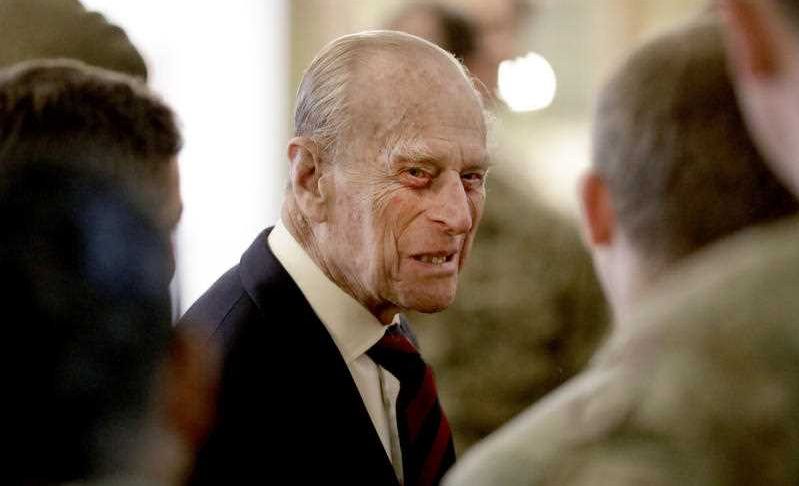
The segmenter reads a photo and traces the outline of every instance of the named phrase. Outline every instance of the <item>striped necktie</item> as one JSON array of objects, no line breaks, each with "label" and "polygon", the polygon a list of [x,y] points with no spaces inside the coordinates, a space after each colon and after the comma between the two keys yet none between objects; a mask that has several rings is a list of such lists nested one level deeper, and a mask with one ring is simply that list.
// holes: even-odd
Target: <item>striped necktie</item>
[{"label": "striped necktie", "polygon": [[455,457],[451,431],[448,422],[439,402],[431,368],[424,362],[419,353],[403,331],[408,327],[401,315],[401,324],[391,326],[378,343],[373,346],[367,353],[376,363],[395,376],[401,384],[396,406],[398,427],[403,460],[404,486],[425,486],[438,485],[447,469],[454,463]]}]

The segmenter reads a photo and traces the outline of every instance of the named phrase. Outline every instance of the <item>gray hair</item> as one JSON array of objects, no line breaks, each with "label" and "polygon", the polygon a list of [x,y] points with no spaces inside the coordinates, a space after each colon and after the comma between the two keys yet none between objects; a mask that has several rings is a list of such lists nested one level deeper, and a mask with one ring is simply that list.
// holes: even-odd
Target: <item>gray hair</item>
[{"label": "gray hair", "polygon": [[[349,87],[354,78],[356,62],[363,62],[367,55],[386,50],[398,51],[411,48],[421,48],[443,56],[455,66],[474,90],[474,82],[463,65],[451,54],[426,40],[402,32],[386,30],[373,30],[342,36],[325,46],[306,69],[297,92],[294,116],[294,135],[310,137],[324,152],[335,158],[337,136],[351,128],[351,118],[349,110]],[[475,88],[476,98],[481,99]]]},{"label": "gray hair", "polygon": [[596,169],[610,189],[618,223],[651,263],[669,264],[737,231],[796,213],[799,208],[796,200],[769,170],[751,139],[739,109],[726,62],[721,31],[717,22],[700,19],[656,38],[638,48],[616,72],[601,92],[595,116],[592,159]]}]

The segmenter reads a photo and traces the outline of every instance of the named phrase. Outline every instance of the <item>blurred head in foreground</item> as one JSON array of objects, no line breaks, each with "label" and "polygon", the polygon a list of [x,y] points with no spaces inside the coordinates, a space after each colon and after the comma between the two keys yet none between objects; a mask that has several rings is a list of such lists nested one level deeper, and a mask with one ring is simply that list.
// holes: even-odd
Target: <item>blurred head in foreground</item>
[{"label": "blurred head in foreground", "polygon": [[615,73],[601,92],[594,124],[592,166],[582,182],[580,191],[586,233],[600,278],[617,317],[625,315],[657,278],[680,260],[717,241],[749,227],[797,213],[797,201],[771,172],[748,133],[728,73],[719,26],[710,22],[700,22],[659,37],[637,49]]},{"label": "blurred head in foreground", "polygon": [[169,242],[154,220],[129,189],[105,175],[86,170],[80,162],[32,162],[2,169],[0,188],[0,290],[4,297],[4,332],[9,345],[2,354],[8,419],[7,432],[10,448],[11,484],[56,484],[62,482],[136,478],[176,485],[191,460],[191,451],[204,433],[206,405],[192,406],[195,400],[206,404],[209,380],[190,340],[174,332],[170,323],[169,283],[171,276]]},{"label": "blurred head in foreground", "polygon": [[47,161],[68,161],[99,167],[109,174],[129,180],[148,195],[147,200],[158,213],[158,225],[166,232],[173,231],[180,217],[182,205],[179,188],[177,156],[183,143],[172,110],[141,81],[128,76],[69,60],[40,60],[21,63],[0,72],[0,166],[7,168],[25,163]]}]

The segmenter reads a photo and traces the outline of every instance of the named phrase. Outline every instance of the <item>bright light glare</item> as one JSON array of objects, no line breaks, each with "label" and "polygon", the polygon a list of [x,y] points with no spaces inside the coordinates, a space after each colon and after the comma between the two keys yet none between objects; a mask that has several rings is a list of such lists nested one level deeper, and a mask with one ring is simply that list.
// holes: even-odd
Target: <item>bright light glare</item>
[{"label": "bright light glare", "polygon": [[283,191],[283,164],[286,135],[284,99],[288,89],[283,71],[288,64],[288,35],[287,24],[289,4],[287,0],[248,0],[208,1],[182,0],[82,0],[89,8],[97,9],[124,28],[148,61],[151,85],[176,109],[186,141],[179,158],[184,212],[177,234],[177,278],[181,293],[180,306],[182,311],[195,301],[218,277],[239,260],[242,253],[261,230],[277,220]]},{"label": "bright light glare", "polygon": [[557,86],[557,81],[555,73],[550,63],[543,56],[530,51],[527,55],[511,60],[507,60],[500,63],[498,71],[498,95],[512,110],[518,112],[540,110],[549,107],[554,99]]}]

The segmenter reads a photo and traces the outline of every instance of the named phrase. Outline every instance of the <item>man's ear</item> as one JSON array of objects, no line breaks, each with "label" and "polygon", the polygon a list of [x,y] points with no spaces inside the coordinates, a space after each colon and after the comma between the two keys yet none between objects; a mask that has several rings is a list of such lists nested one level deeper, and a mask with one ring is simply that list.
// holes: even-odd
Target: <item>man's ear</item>
[{"label": "man's ear", "polygon": [[612,206],[610,193],[604,181],[592,168],[581,177],[579,184],[579,193],[585,238],[590,246],[606,246],[612,243],[615,230],[615,215]]},{"label": "man's ear", "polygon": [[163,398],[164,408],[164,427],[176,434],[191,450],[196,450],[203,442],[211,426],[216,409],[217,391],[220,372],[220,360],[215,348],[207,342],[207,338],[200,333],[186,326],[181,326],[175,329],[163,370],[160,394]]},{"label": "man's ear", "polygon": [[289,173],[292,194],[300,210],[310,221],[318,223],[326,221],[327,195],[322,184],[323,171],[321,154],[318,145],[307,137],[295,137],[290,140],[288,145]]},{"label": "man's ear", "polygon": [[779,56],[778,47],[773,20],[766,10],[768,6],[764,5],[764,0],[718,0],[721,12],[726,24],[725,35],[730,62],[737,75],[743,79],[762,79],[774,76],[779,68]]}]

